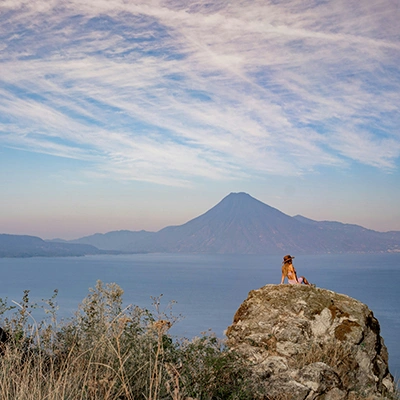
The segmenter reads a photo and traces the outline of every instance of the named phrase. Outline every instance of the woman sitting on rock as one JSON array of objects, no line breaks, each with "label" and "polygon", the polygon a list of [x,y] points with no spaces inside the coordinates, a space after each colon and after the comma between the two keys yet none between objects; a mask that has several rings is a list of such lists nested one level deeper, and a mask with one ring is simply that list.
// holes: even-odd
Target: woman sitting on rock
[{"label": "woman sitting on rock", "polygon": [[302,284],[310,285],[309,281],[303,276],[302,276],[298,278],[297,275],[296,271],[292,263],[292,259],[296,258],[289,255],[285,255],[283,259],[282,268],[282,273],[281,284],[285,283],[284,282],[285,277],[289,278],[288,279],[288,283],[291,284]]}]

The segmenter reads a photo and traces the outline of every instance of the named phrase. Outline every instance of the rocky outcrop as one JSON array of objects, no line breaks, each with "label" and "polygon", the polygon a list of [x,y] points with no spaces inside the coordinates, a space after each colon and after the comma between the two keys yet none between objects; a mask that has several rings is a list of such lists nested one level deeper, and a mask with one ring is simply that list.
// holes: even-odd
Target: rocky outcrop
[{"label": "rocky outcrop", "polygon": [[366,305],[350,297],[327,290],[303,285],[267,285],[259,289],[251,291],[236,313],[232,324],[227,330],[228,346],[244,355],[251,365],[255,375],[263,382],[267,399],[324,400],[392,398],[395,390],[393,378],[388,369],[388,353],[380,334],[379,322]]}]

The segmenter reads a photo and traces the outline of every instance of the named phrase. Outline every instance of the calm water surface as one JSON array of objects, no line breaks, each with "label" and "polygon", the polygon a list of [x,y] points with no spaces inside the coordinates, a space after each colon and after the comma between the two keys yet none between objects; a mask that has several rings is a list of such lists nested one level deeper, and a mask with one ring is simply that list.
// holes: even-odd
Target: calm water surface
[{"label": "calm water surface", "polygon": [[[107,283],[114,282],[123,287],[125,303],[152,309],[152,298],[163,294],[161,306],[162,311],[172,301],[176,301],[172,308],[173,314],[184,316],[170,331],[174,335],[190,338],[210,329],[222,338],[223,332],[231,323],[234,313],[246,297],[249,291],[271,283],[280,283],[281,256],[256,256],[158,254],[107,256],[90,256],[79,258],[54,258],[0,259],[0,297],[20,302],[24,290],[30,290],[30,298],[37,302],[51,297],[54,289],[58,289],[59,316],[70,317],[81,301],[88,293],[88,288],[95,286],[97,279]],[[396,378],[400,378],[400,313],[399,308],[400,294],[397,276],[400,272],[400,254],[379,255],[347,255],[297,256],[294,262],[299,275],[304,275],[317,286],[348,295],[367,304],[381,324],[381,334],[389,351],[390,370]]]}]

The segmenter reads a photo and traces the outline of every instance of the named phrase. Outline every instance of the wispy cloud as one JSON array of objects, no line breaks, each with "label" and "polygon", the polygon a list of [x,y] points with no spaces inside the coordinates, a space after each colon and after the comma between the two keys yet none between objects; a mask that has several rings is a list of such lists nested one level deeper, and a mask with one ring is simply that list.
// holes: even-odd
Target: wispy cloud
[{"label": "wispy cloud", "polygon": [[73,157],[89,161],[88,169],[117,179],[142,180],[171,185],[185,185],[197,178],[221,180],[263,174],[291,175],[302,174],[322,166],[346,166],[356,162],[387,170],[398,168],[400,152],[400,118],[397,107],[400,102],[400,29],[397,22],[400,14],[396,1],[386,0],[367,5],[355,1],[313,2],[293,1],[282,3],[260,1],[212,2],[148,1],[129,4],[121,0],[93,1],[10,1],[2,1],[0,17],[1,52],[0,141],[4,145],[65,157]]}]

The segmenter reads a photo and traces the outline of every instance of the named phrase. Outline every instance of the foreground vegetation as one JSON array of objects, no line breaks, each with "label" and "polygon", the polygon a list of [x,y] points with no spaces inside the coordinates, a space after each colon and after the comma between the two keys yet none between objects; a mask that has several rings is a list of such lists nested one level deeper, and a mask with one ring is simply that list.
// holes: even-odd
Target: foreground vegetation
[{"label": "foreground vegetation", "polygon": [[[169,399],[173,400],[244,399],[263,399],[286,400],[291,398],[289,394],[279,393],[270,398],[250,368],[238,354],[227,349],[221,340],[210,334],[189,340],[185,339],[174,339],[169,333],[170,328],[178,319],[172,315],[170,306],[161,312],[160,298],[153,298],[153,311],[132,306],[123,307],[123,291],[117,284],[104,284],[98,280],[95,288],[91,289],[73,317],[65,321],[57,321],[57,290],[52,297],[41,305],[32,304],[27,290],[19,303],[0,300],[0,313],[2,330],[0,330],[0,400],[129,400],[137,399],[150,400]],[[296,364],[301,366],[322,360],[334,368],[341,361],[350,359],[346,354],[339,353],[334,345],[329,352],[313,348],[304,359],[292,359]],[[39,322],[34,319],[37,314],[45,315]],[[400,399],[398,391],[392,398]],[[344,381],[349,368],[345,372]]]},{"label": "foreground vegetation", "polygon": [[[210,334],[191,340],[174,340],[168,332],[176,320],[172,315],[160,311],[160,298],[154,298],[154,312],[131,306],[123,308],[122,290],[117,284],[104,284],[99,281],[80,305],[74,317],[66,321],[57,321],[56,290],[53,297],[39,306],[30,302],[29,291],[25,292],[21,302],[9,304],[0,299],[1,324],[3,328],[0,363],[0,399],[5,400],[68,400],[88,400],[171,399],[176,400],[189,398],[204,399],[254,399],[261,389],[239,356],[225,348],[222,342]],[[34,321],[33,310],[39,307],[47,313],[43,321]]]}]

